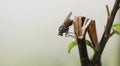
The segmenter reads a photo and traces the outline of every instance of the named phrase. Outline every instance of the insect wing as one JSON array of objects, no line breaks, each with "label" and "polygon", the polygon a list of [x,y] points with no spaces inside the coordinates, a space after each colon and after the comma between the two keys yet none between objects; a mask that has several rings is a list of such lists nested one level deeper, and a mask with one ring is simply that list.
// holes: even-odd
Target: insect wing
[{"label": "insect wing", "polygon": [[67,24],[69,21],[72,14],[72,12],[70,12],[64,21],[64,24]]}]

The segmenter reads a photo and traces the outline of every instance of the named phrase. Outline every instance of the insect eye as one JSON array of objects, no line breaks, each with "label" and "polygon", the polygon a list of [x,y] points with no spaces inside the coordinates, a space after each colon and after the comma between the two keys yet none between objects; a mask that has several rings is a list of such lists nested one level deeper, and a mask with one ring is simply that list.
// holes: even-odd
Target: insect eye
[{"label": "insect eye", "polygon": [[66,30],[67,29],[63,29],[62,32],[65,32]]},{"label": "insect eye", "polygon": [[64,27],[62,25],[60,28],[59,26],[59,31],[62,31]]},{"label": "insect eye", "polygon": [[63,33],[67,31],[68,28],[67,27],[63,25],[64,26],[60,26],[59,28],[59,32]]}]

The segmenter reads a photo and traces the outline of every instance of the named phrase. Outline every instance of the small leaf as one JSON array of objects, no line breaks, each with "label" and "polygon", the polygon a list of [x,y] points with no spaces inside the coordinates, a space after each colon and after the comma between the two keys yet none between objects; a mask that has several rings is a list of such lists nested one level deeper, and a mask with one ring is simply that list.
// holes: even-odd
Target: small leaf
[{"label": "small leaf", "polygon": [[88,40],[86,40],[86,45],[87,45],[92,48],[93,48],[93,47],[90,41]]},{"label": "small leaf", "polygon": [[114,33],[120,35],[120,23],[118,24],[116,24],[112,26],[112,31],[113,29]]},{"label": "small leaf", "polygon": [[118,24],[116,24],[112,26],[112,29],[118,31],[116,30],[120,30],[120,23]]},{"label": "small leaf", "polygon": [[[69,44],[69,45],[67,49],[68,51],[69,54],[73,47],[76,47],[74,46],[78,45],[76,40],[75,40],[73,41]],[[87,45],[92,48],[93,48],[93,47],[90,41],[88,40],[86,40],[86,45]]]},{"label": "small leaf", "polygon": [[75,40],[73,41],[72,41],[69,45],[67,49],[68,51],[68,53],[70,53],[71,49],[77,45],[77,41]]}]

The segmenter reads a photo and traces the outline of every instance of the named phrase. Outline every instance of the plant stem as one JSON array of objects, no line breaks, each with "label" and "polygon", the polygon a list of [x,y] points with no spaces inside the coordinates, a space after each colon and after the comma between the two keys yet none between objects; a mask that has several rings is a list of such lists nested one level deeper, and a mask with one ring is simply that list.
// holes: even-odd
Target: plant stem
[{"label": "plant stem", "polygon": [[106,8],[108,16],[109,18],[110,15],[109,6],[107,5],[106,4]]},{"label": "plant stem", "polygon": [[93,56],[92,62],[95,63],[99,60],[100,60],[102,53],[107,42],[108,41],[111,29],[115,16],[119,8],[119,4],[120,0],[116,0],[114,6],[110,15],[110,17],[107,21],[106,28],[103,34],[100,42],[98,46],[97,45],[97,50],[95,52]]},{"label": "plant stem", "polygon": [[81,38],[77,38],[78,46],[79,53],[80,57],[81,65],[84,66],[91,66],[90,61],[88,57],[88,55],[86,45],[85,38],[79,39]]}]

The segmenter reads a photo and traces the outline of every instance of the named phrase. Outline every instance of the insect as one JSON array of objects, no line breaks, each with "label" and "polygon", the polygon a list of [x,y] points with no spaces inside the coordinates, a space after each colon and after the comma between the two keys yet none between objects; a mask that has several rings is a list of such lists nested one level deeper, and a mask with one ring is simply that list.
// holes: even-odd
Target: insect
[{"label": "insect", "polygon": [[[72,21],[70,18],[72,14],[72,12],[70,12],[66,18],[63,23],[59,28],[59,32],[58,35],[63,36],[64,32],[65,33],[65,37],[70,36],[74,38],[79,37],[77,38],[81,38],[81,39],[85,37],[86,32],[88,32],[90,39],[92,42],[93,48],[95,49],[98,44],[98,39],[97,35],[96,30],[95,20],[92,20],[83,16],[75,17]],[[70,31],[69,33],[69,29],[72,24],[74,25],[74,32],[75,36],[71,35],[69,35]]]},{"label": "insect", "polygon": [[73,20],[70,20],[70,18],[72,14],[72,12],[70,12],[64,21],[64,23],[59,27],[59,31],[58,35],[63,36],[63,33],[65,33],[65,37],[69,32],[69,27],[73,24]]}]

